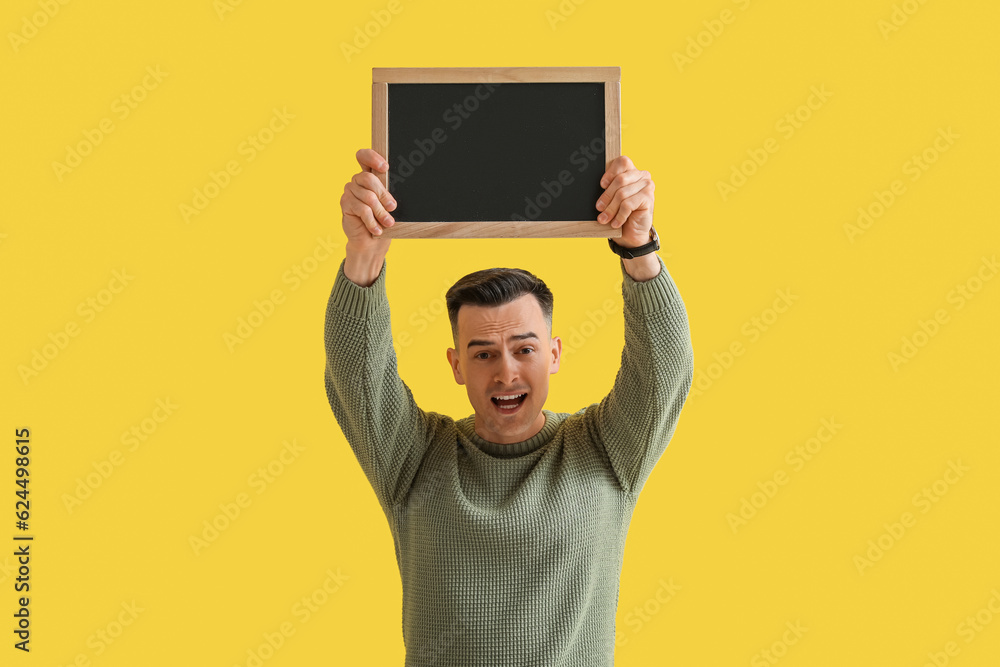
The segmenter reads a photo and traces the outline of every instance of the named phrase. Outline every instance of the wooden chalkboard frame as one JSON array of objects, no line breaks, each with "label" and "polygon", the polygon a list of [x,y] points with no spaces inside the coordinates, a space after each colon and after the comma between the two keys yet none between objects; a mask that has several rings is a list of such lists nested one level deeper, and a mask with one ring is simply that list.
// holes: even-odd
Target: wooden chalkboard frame
[{"label": "wooden chalkboard frame", "polygon": [[[388,86],[394,83],[515,83],[604,82],[604,89],[606,170],[614,159],[621,156],[620,67],[583,67],[441,68],[372,68],[372,148],[385,157],[389,157]],[[382,237],[439,238],[443,237],[470,238],[532,237],[536,238],[581,237],[621,238],[621,229],[597,222],[598,211],[595,207],[593,220],[543,220],[455,221],[432,222],[398,221],[383,230]],[[389,173],[376,173],[385,188],[389,189]]]}]

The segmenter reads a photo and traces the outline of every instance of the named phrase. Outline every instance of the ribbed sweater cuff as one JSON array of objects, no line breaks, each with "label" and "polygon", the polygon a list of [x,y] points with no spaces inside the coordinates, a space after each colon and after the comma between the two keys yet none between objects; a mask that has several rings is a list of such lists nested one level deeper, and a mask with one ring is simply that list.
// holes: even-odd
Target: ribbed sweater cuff
[{"label": "ribbed sweater cuff", "polygon": [[385,279],[387,260],[383,259],[382,267],[378,277],[370,286],[362,287],[351,281],[344,272],[346,257],[340,264],[331,295],[330,300],[334,307],[347,314],[360,319],[366,319],[374,312],[382,308],[388,308],[388,302],[385,284]]},{"label": "ribbed sweater cuff", "polygon": [[662,257],[654,253],[660,264],[660,271],[654,278],[644,281],[636,281],[625,270],[624,261],[619,260],[621,270],[623,278],[623,298],[627,301],[637,304],[640,312],[647,313],[673,308],[679,305],[683,306],[683,301],[676,286],[663,261]]}]

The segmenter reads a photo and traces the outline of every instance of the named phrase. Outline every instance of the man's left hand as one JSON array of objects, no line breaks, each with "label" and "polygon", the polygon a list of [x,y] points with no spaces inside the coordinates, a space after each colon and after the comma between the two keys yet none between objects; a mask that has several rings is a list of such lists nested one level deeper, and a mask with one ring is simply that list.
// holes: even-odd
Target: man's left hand
[{"label": "man's left hand", "polygon": [[637,247],[649,243],[653,219],[654,191],[655,186],[649,172],[636,169],[633,162],[625,155],[614,158],[599,184],[606,190],[596,202],[596,207],[601,213],[598,217],[598,222],[622,229],[622,237],[611,240],[624,247]]}]

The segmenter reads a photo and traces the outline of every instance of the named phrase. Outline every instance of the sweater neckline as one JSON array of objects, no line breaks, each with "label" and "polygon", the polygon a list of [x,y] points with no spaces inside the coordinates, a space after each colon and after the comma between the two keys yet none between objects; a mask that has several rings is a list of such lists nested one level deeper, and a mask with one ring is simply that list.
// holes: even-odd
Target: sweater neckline
[{"label": "sweater neckline", "polygon": [[543,408],[542,412],[546,417],[545,422],[541,430],[529,439],[514,443],[506,444],[492,442],[480,437],[475,431],[475,418],[474,414],[457,421],[456,423],[461,433],[467,437],[477,448],[490,455],[502,458],[511,458],[532,452],[551,440],[561,421],[554,412]]}]

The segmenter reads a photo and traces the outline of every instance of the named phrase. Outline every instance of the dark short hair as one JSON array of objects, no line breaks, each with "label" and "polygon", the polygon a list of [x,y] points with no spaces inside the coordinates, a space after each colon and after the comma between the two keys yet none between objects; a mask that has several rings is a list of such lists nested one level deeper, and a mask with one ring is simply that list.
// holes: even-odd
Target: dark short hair
[{"label": "dark short hair", "polygon": [[543,281],[526,270],[514,268],[490,268],[471,273],[458,280],[446,293],[446,300],[454,341],[458,342],[458,315],[461,305],[499,306],[513,301],[527,294],[533,295],[539,304],[551,338],[552,328],[553,294]]}]

